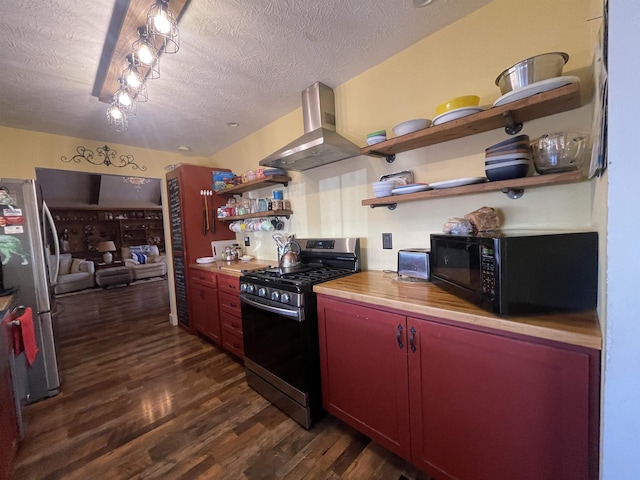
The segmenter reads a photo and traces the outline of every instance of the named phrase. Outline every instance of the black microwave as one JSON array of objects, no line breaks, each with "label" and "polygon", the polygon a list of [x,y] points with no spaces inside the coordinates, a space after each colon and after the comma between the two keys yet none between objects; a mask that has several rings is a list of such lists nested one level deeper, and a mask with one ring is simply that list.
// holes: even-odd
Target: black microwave
[{"label": "black microwave", "polygon": [[435,234],[430,235],[430,249],[431,282],[448,291],[496,314],[503,315],[587,310],[597,306],[598,262],[598,232],[512,233],[497,233],[493,232],[470,236]]}]

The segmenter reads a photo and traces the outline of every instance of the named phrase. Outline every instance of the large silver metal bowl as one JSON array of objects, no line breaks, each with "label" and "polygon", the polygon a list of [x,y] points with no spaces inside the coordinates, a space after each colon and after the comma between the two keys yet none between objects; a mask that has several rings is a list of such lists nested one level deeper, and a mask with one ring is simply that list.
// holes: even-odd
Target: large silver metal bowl
[{"label": "large silver metal bowl", "polygon": [[512,91],[517,90],[533,83],[551,78],[558,77],[562,75],[563,68],[569,58],[569,54],[562,52],[551,52],[528,58],[517,63],[502,72],[496,79],[495,83],[500,89],[503,95]]}]

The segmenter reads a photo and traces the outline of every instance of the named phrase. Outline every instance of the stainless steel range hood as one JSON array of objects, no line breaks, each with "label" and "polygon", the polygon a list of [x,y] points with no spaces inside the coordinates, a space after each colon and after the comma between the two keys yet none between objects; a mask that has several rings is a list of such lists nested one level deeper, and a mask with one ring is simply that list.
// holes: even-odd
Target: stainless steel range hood
[{"label": "stainless steel range hood", "polygon": [[302,92],[304,127],[305,134],[258,163],[262,166],[282,168],[288,170],[302,171],[360,155],[360,148],[345,138],[336,133],[335,120],[335,98],[333,90],[322,82],[316,82]]}]

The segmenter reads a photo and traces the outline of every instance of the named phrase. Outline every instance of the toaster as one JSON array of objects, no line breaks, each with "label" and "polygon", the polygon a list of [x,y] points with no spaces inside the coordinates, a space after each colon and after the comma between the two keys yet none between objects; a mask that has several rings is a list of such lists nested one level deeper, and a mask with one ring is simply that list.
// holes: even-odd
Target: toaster
[{"label": "toaster", "polygon": [[403,249],[398,251],[397,274],[402,277],[411,277],[425,280],[429,280],[430,274],[429,249],[413,248],[415,249]]}]

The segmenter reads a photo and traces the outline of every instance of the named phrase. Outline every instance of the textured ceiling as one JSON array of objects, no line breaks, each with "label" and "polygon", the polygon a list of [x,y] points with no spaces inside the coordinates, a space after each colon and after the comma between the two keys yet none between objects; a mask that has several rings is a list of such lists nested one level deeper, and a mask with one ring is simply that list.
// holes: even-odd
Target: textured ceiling
[{"label": "textured ceiling", "polygon": [[[165,151],[175,151],[178,145],[190,145],[193,155],[209,156],[301,106],[300,91],[318,80],[335,87],[458,19],[487,4],[491,0],[435,0],[428,6],[416,9],[411,0],[190,0],[179,23],[181,44],[179,53],[160,57],[160,79],[148,81],[149,102],[138,105],[138,117],[130,120],[128,132],[116,133],[106,127],[106,105],[92,95],[100,58],[115,4],[115,0],[2,0],[0,23],[0,68],[0,125]],[[240,122],[239,128],[226,127],[226,122]]]}]

